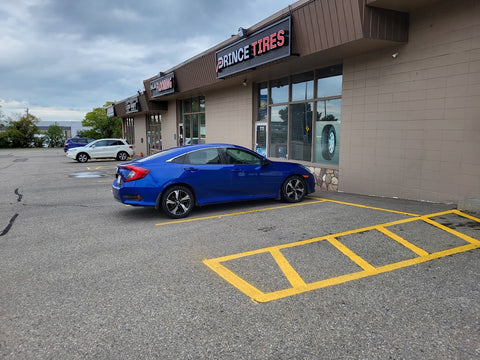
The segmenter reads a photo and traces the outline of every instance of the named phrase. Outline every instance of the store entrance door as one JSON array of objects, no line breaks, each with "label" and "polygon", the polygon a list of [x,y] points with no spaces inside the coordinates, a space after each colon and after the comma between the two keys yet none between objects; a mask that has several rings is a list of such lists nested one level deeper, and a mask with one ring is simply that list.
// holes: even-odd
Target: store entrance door
[{"label": "store entrance door", "polygon": [[257,122],[255,128],[255,136],[256,142],[255,147],[255,151],[260,154],[266,157],[268,153],[267,145],[268,143],[267,139],[268,135],[267,130],[267,123],[265,122]]},{"label": "store entrance door", "polygon": [[162,150],[161,122],[161,115],[151,115],[148,124],[147,133],[148,155],[156,153]]}]

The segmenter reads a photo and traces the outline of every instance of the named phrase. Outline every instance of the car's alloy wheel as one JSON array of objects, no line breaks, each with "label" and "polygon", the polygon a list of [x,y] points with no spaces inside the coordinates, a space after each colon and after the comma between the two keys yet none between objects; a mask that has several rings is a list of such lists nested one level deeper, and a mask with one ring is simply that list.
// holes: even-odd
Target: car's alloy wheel
[{"label": "car's alloy wheel", "polygon": [[305,181],[299,176],[292,176],[287,178],[285,182],[283,183],[282,188],[282,199],[287,202],[293,203],[302,201],[305,196],[307,192]]},{"label": "car's alloy wheel", "polygon": [[128,156],[128,154],[126,152],[122,151],[117,154],[117,160],[122,161],[123,161],[127,160]]},{"label": "car's alloy wheel", "polygon": [[81,153],[77,155],[77,161],[81,163],[85,163],[87,162],[89,158],[87,154],[85,153]]},{"label": "car's alloy wheel", "polygon": [[161,201],[162,207],[166,215],[173,218],[182,218],[188,216],[192,210],[194,206],[194,198],[192,193],[187,187],[181,186],[174,186],[166,191],[163,195]]}]

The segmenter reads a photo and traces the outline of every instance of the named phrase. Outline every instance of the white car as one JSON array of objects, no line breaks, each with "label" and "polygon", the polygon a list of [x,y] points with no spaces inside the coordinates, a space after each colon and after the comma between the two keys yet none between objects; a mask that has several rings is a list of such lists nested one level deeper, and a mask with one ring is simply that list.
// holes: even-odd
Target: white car
[{"label": "white car", "polygon": [[101,139],[90,142],[87,146],[71,148],[66,152],[66,156],[79,162],[84,163],[90,159],[99,158],[114,158],[120,161],[124,161],[133,156],[134,152],[133,146],[128,144],[126,140],[122,139],[109,138],[105,139]]}]

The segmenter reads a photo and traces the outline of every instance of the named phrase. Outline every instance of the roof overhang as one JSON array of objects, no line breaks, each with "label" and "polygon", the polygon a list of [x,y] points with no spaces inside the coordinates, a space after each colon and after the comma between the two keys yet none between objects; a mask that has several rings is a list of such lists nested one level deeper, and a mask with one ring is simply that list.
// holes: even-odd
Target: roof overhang
[{"label": "roof overhang", "polygon": [[370,6],[398,11],[404,12],[408,13],[418,8],[424,7],[432,4],[440,0],[366,0],[366,5]]}]

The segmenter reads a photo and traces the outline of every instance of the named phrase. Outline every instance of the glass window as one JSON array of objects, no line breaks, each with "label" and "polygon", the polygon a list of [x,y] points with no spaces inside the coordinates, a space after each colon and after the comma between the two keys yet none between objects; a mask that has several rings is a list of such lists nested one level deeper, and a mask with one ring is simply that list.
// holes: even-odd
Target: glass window
[{"label": "glass window", "polygon": [[292,76],[292,101],[300,101],[313,99],[314,95],[314,75],[313,71],[309,72],[303,74]]},{"label": "glass window", "polygon": [[91,145],[93,145],[97,147],[103,146],[107,146],[107,141],[105,140],[102,140],[98,141]]},{"label": "glass window", "polygon": [[249,152],[239,149],[228,148],[225,153],[226,155],[227,160],[227,164],[236,164],[257,165],[261,165],[262,161],[262,159],[255,155]]},{"label": "glass window", "polygon": [[271,133],[270,140],[270,156],[281,158],[287,158],[287,148],[288,126],[288,106],[271,106],[270,133]]},{"label": "glass window", "polygon": [[255,125],[256,150],[271,157],[284,158],[303,161],[311,161],[330,164],[338,164],[340,145],[340,128],[341,116],[342,76],[343,66],[340,64],[317,70],[278,79],[258,84],[257,89],[258,102],[256,122],[265,122]]},{"label": "glass window", "polygon": [[191,115],[185,115],[184,118],[184,133],[185,139],[190,141],[191,139],[191,133],[190,129],[191,125]]},{"label": "glass window", "polygon": [[199,142],[200,144],[204,144],[206,139],[206,126],[205,115],[206,114],[202,113],[200,115],[199,113],[200,119],[200,133]]},{"label": "glass window", "polygon": [[258,85],[258,104],[257,121],[267,121],[268,97],[268,86],[266,82],[265,82]]},{"label": "glass window", "polygon": [[162,150],[162,144],[161,121],[161,114],[155,114],[153,115],[147,115],[147,134],[148,154],[152,154]]},{"label": "glass window", "polygon": [[124,128],[123,130],[123,134],[124,138],[128,141],[129,144],[133,144],[135,143],[134,140],[135,139],[134,132],[135,127],[134,124],[134,118],[129,118],[126,118],[123,124]]},{"label": "glass window", "polygon": [[289,158],[296,160],[311,161],[312,141],[312,134],[313,130],[312,125],[313,102],[305,102],[307,103],[291,104],[291,111],[290,133],[289,154]]},{"label": "glass window", "polygon": [[186,164],[204,165],[213,164],[220,164],[220,159],[217,148],[209,148],[191,152],[186,154],[184,162]]},{"label": "glass window", "polygon": [[332,100],[318,101],[317,105],[316,130],[315,148],[314,153],[315,162],[327,162],[338,164],[339,153],[340,149],[340,124],[341,102],[341,98]]},{"label": "glass window", "polygon": [[185,100],[182,101],[182,117],[183,123],[180,121],[179,128],[179,145],[187,145],[205,143],[206,139],[206,128],[205,105],[205,98],[202,96]]},{"label": "glass window", "polygon": [[289,98],[289,81],[288,77],[285,78],[277,80],[271,82],[271,103],[274,104],[283,103],[288,102]]},{"label": "glass window", "polygon": [[342,94],[342,75],[330,77],[325,78],[321,78],[317,80],[317,98],[328,97]]}]

